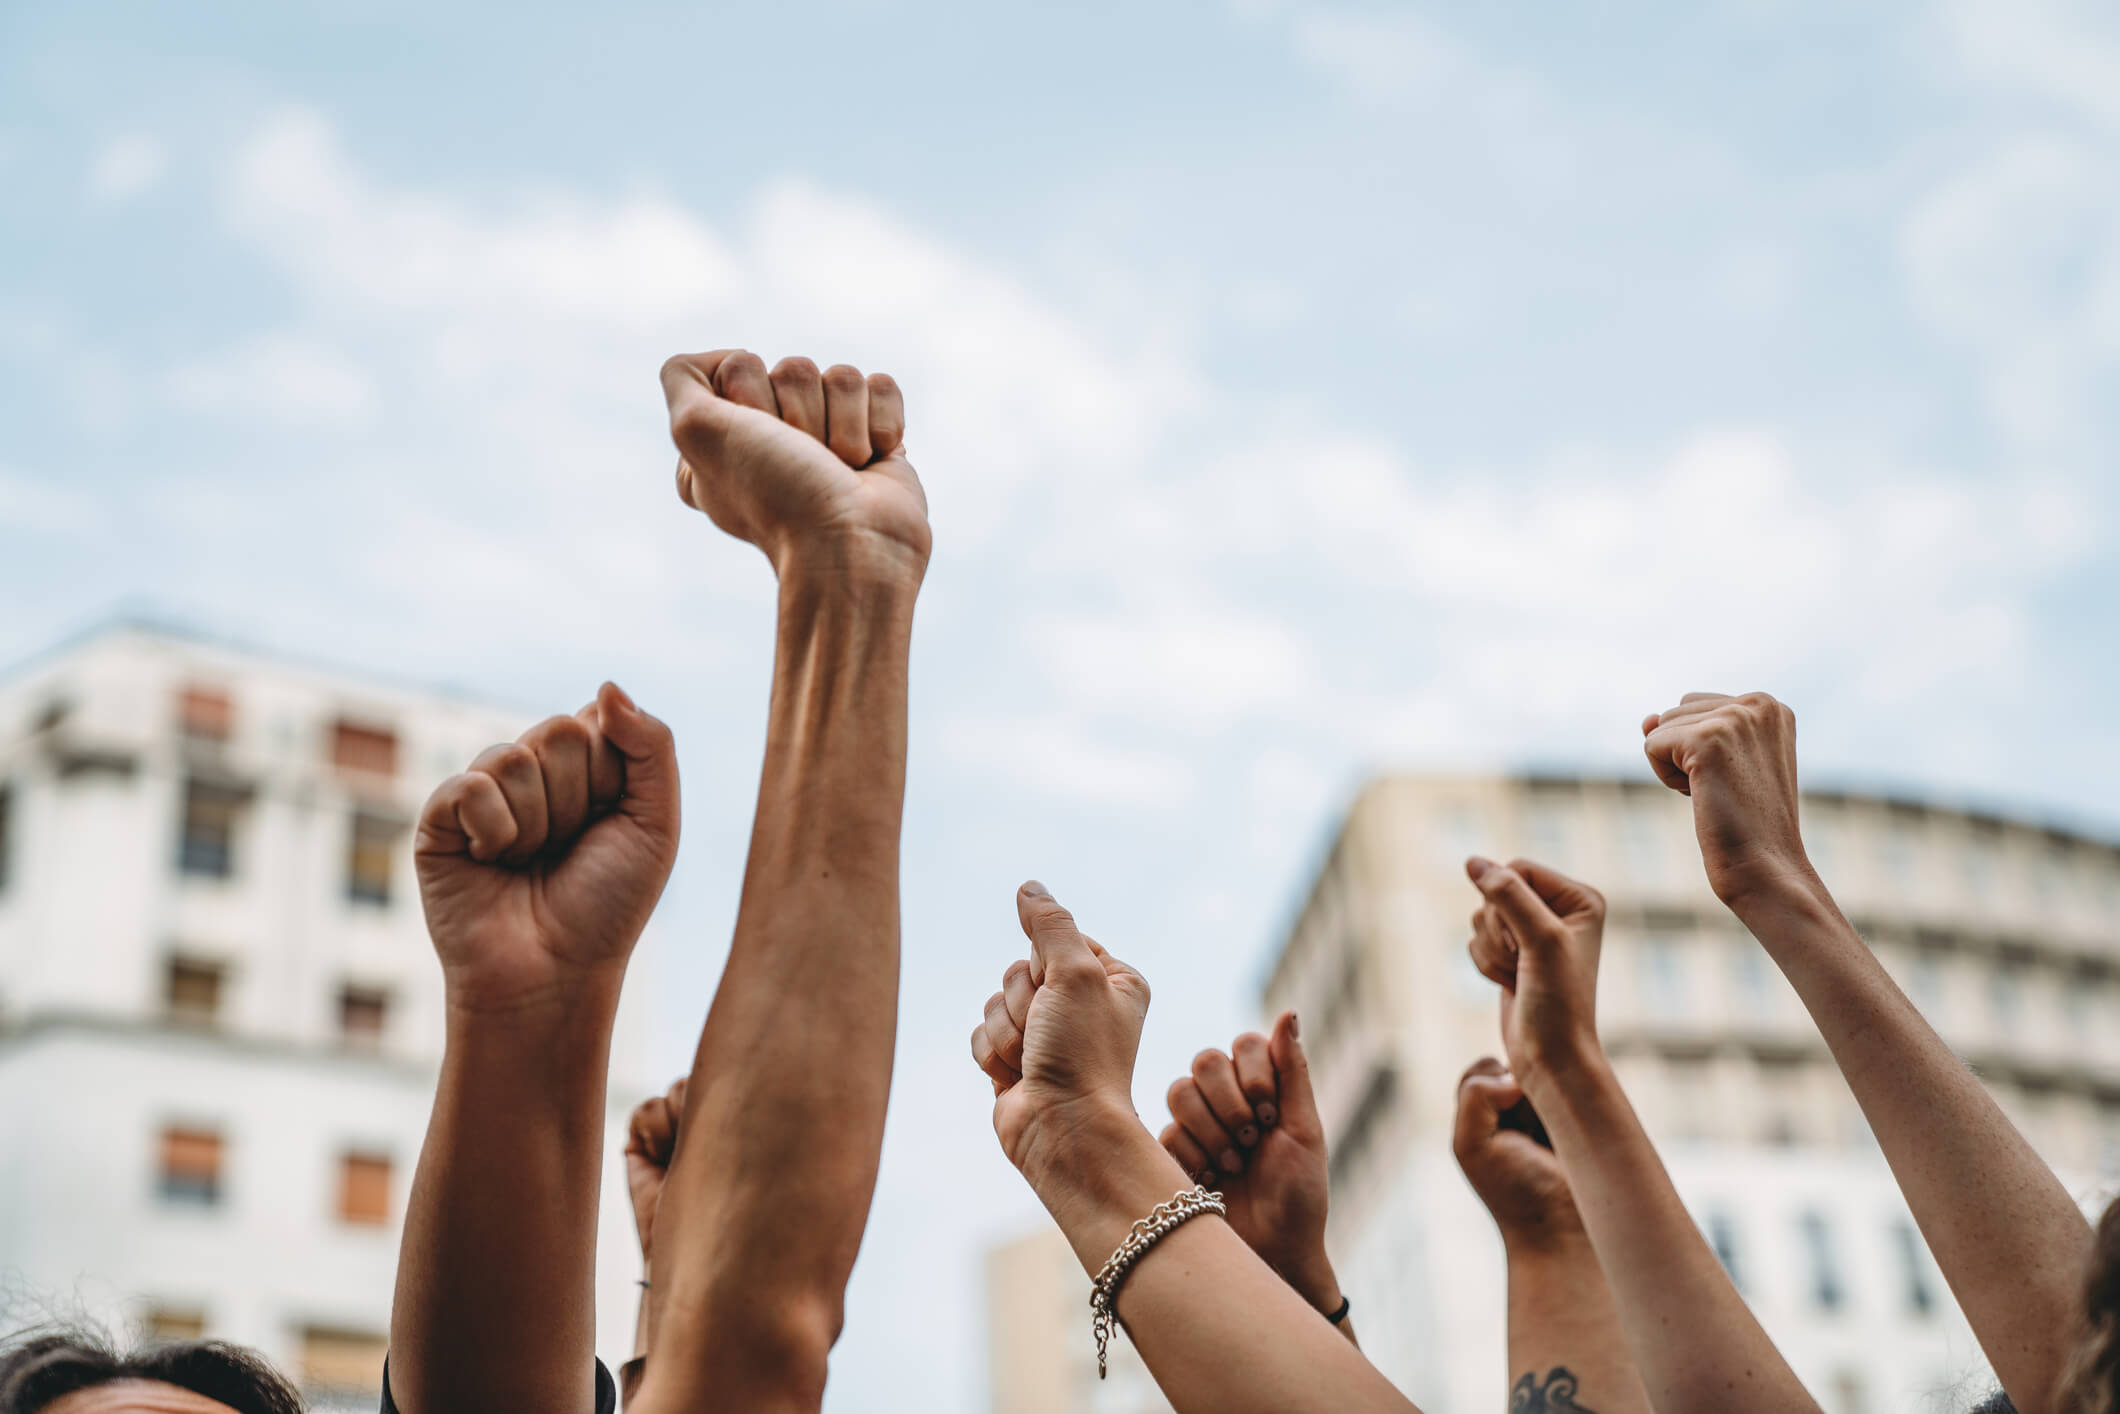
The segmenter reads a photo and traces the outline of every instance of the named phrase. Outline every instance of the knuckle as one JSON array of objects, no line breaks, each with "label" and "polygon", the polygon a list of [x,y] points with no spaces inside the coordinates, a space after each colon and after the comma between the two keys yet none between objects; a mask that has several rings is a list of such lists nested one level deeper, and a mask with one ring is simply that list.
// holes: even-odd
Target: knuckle
[{"label": "knuckle", "polygon": [[1008,965],[1003,974],[1004,985],[1019,978],[1027,980],[1030,976],[1030,966],[1027,960],[1019,958]]},{"label": "knuckle", "polygon": [[867,384],[872,395],[888,397],[898,396],[902,390],[893,376],[884,372],[876,372],[868,375]]},{"label": "knuckle", "polygon": [[1226,1057],[1218,1049],[1206,1048],[1197,1053],[1191,1063],[1192,1074],[1197,1078],[1219,1069],[1220,1065],[1226,1062]]},{"label": "knuckle", "polygon": [[821,373],[813,360],[805,356],[796,355],[784,358],[772,368],[770,376],[775,383],[808,383],[817,381]]},{"label": "knuckle", "polygon": [[848,393],[867,388],[867,380],[858,368],[844,364],[835,364],[825,370],[822,377],[827,387],[837,392]]},{"label": "knuckle", "polygon": [[762,358],[749,350],[739,350],[723,361],[718,371],[723,380],[738,377],[754,377],[765,374],[766,367]]},{"label": "knuckle", "polygon": [[1174,1080],[1166,1090],[1166,1102],[1174,1111],[1188,1095],[1195,1091],[1195,1082],[1188,1076]]}]

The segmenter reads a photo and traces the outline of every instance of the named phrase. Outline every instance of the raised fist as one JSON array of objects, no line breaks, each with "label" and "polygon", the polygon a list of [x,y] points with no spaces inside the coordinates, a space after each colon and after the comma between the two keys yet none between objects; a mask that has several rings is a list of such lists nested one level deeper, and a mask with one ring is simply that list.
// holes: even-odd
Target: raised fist
[{"label": "raised fist", "polygon": [[837,365],[822,372],[808,358],[785,358],[768,373],[760,357],[745,350],[725,350],[671,358],[661,370],[674,440],[681,455],[676,476],[681,497],[729,533],[759,546],[784,576],[793,558],[813,551],[854,567],[919,581],[932,546],[925,493],[901,446],[905,424],[902,394],[891,377]]},{"label": "raised fist", "polygon": [[1738,697],[1696,693],[1686,695],[1678,706],[1643,720],[1645,750],[1654,771],[1666,785],[1691,797],[1696,833],[1711,887],[1727,905],[1778,884],[1805,881],[1813,875],[1800,838],[1794,713],[1764,692]]},{"label": "raised fist", "polygon": [[1501,1019],[1504,1045],[1514,1074],[1528,1085],[1597,1051],[1595,993],[1606,901],[1596,890],[1531,861],[1519,859],[1506,866],[1476,856],[1467,862],[1467,874],[1486,900],[1473,916],[1474,937],[1467,947],[1478,970],[1502,988]]},{"label": "raised fist", "polygon": [[1315,1304],[1324,1304],[1325,1295],[1313,1291],[1331,1272],[1324,1259],[1329,1187],[1326,1144],[1293,1011],[1278,1017],[1270,1038],[1254,1033],[1238,1036],[1229,1053],[1206,1049],[1196,1056],[1190,1073],[1173,1082],[1166,1095],[1173,1121],[1159,1136],[1164,1147],[1197,1182],[1224,1192],[1228,1223],[1260,1257]]},{"label": "raised fist", "polygon": [[1526,1102],[1521,1086],[1498,1060],[1486,1056],[1467,1069],[1460,1078],[1452,1150],[1467,1180],[1495,1220],[1507,1243],[1539,1244],[1582,1232],[1580,1217],[1556,1155],[1525,1130],[1504,1124],[1504,1117]]},{"label": "raised fist", "polygon": [[630,1118],[624,1154],[628,1187],[644,1262],[651,1256],[654,1222],[668,1169],[673,1158],[689,1078],[679,1078],[666,1094],[650,1097],[635,1108]]},{"label": "raised fist", "polygon": [[548,718],[510,744],[491,748],[433,792],[422,812],[415,840],[415,859],[427,925],[445,973],[451,1004],[484,1011],[556,1002],[599,973],[621,972],[670,875],[679,836],[679,790],[674,744],[667,726],[640,711],[618,687],[606,683],[595,701],[575,715]]},{"label": "raised fist", "polygon": [[1119,1114],[1132,1117],[1131,1077],[1150,992],[1141,974],[1080,933],[1071,914],[1039,883],[1029,882],[1017,894],[1018,919],[1033,947],[1030,959],[1011,964],[970,1040],[973,1057],[995,1087],[995,1131],[1009,1160],[1027,1174],[1066,1156],[1049,1151],[1068,1145],[1076,1133],[1093,1131],[1097,1120]]}]

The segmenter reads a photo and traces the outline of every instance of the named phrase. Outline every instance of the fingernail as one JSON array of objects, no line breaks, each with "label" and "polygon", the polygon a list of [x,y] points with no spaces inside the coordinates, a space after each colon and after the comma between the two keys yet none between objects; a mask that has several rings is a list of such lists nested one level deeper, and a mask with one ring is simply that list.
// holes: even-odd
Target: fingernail
[{"label": "fingernail", "polygon": [[1253,1125],[1246,1125],[1241,1127],[1236,1136],[1241,1147],[1248,1148],[1256,1146],[1259,1138],[1259,1129]]},{"label": "fingernail", "polygon": [[1242,1158],[1235,1150],[1226,1150],[1219,1157],[1218,1161],[1222,1172],[1236,1174],[1242,1172]]},{"label": "fingernail", "polygon": [[1290,1012],[1290,1035],[1292,1039],[1300,1039],[1300,1019],[1298,1013]]},{"label": "fingernail", "polygon": [[1046,887],[1040,882],[1034,879],[1025,882],[1021,887],[1021,892],[1029,896],[1050,899],[1052,896]]},{"label": "fingernail", "polygon": [[1278,1114],[1276,1106],[1270,1102],[1262,1102],[1256,1108],[1256,1113],[1259,1123],[1263,1126],[1270,1127],[1277,1122]]},{"label": "fingernail", "polygon": [[639,710],[634,702],[624,690],[614,682],[607,682],[606,686],[622,707],[628,712],[637,714]]},{"label": "fingernail", "polygon": [[1213,1188],[1216,1177],[1215,1172],[1211,1169],[1203,1169],[1192,1176],[1197,1184],[1203,1187]]},{"label": "fingernail", "polygon": [[1467,872],[1475,882],[1496,866],[1492,860],[1482,856],[1471,856],[1467,862]]}]

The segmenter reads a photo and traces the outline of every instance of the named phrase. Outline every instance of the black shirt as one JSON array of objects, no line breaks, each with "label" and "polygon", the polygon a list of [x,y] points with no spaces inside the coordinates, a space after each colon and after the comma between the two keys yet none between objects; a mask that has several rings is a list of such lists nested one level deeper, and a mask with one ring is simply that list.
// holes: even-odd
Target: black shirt
[{"label": "black shirt", "polygon": [[[616,1387],[607,1368],[598,1360],[595,1364],[595,1414],[616,1414],[618,1404]],[[381,1407],[381,1414],[400,1414],[390,1394],[387,1360],[385,1362]]]}]

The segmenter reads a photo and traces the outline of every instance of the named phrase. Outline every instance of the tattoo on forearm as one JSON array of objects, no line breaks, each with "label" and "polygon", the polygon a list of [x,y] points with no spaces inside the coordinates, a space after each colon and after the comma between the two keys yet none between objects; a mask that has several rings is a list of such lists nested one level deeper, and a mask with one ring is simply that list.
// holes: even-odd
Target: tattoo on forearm
[{"label": "tattoo on forearm", "polygon": [[1548,1374],[1543,1385],[1533,1371],[1523,1374],[1511,1389],[1510,1414],[1596,1414],[1592,1410],[1576,1401],[1578,1378],[1566,1367],[1556,1366]]}]

